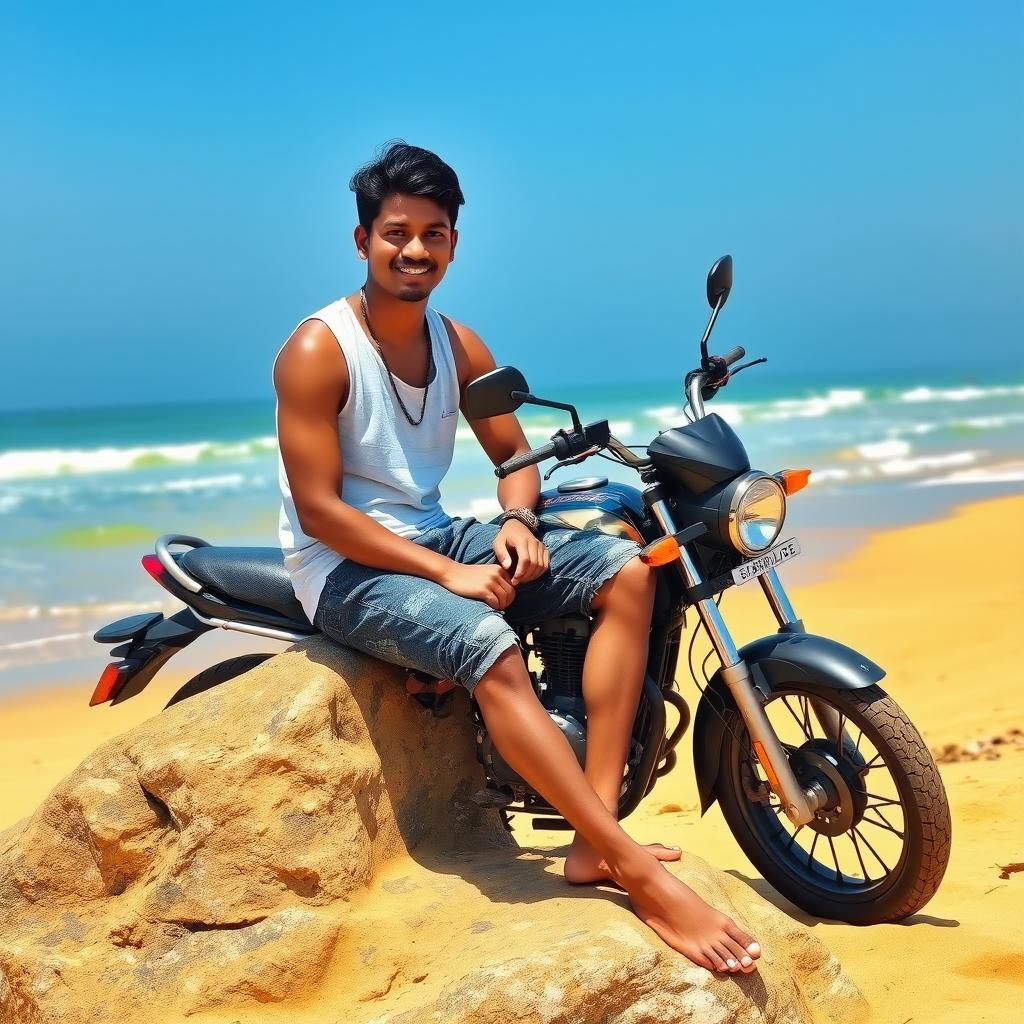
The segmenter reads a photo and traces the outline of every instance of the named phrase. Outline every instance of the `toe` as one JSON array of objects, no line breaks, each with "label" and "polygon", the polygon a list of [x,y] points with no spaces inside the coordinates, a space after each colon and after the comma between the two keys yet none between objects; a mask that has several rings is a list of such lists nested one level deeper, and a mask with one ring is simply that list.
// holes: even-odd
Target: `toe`
[{"label": "toe", "polygon": [[709,971],[714,972],[718,970],[712,960],[703,953],[698,952],[693,954],[684,954],[697,965],[704,968]]},{"label": "toe", "polygon": [[723,940],[715,944],[715,950],[723,961],[725,962],[726,966],[730,973],[735,973],[739,971],[741,967],[739,960],[732,952]]},{"label": "toe", "polygon": [[729,936],[741,945],[745,951],[755,959],[760,956],[760,945],[752,936],[730,919],[727,919],[725,929]]},{"label": "toe", "polygon": [[709,946],[705,948],[704,952],[706,957],[712,964],[715,971],[728,973],[729,969],[724,958],[718,954],[714,947]]},{"label": "toe", "polygon": [[744,956],[750,959],[749,955],[745,947],[735,940],[725,934],[719,944],[727,950],[729,956],[733,957],[737,962],[741,961]]},{"label": "toe", "polygon": [[681,857],[681,852],[680,848],[666,845],[659,843],[649,844],[647,848],[659,861],[678,861]]}]

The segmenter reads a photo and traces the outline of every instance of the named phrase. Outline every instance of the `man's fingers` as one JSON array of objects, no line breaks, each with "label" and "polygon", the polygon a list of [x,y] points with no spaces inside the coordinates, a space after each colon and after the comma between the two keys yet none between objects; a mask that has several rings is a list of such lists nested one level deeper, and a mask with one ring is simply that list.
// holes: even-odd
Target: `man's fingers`
[{"label": "man's fingers", "polygon": [[514,598],[515,590],[511,582],[507,579],[500,576],[495,580],[494,589],[501,602],[500,607],[503,608]]},{"label": "man's fingers", "polygon": [[521,551],[518,551],[518,562],[512,581],[513,585],[532,581],[547,571],[549,564],[549,554],[547,548],[541,541],[535,539],[528,542]]},{"label": "man's fingers", "polygon": [[506,569],[511,565],[511,560],[505,540],[498,536],[493,543],[493,549],[498,560],[498,564]]},{"label": "man's fingers", "polygon": [[523,582],[527,582],[535,578],[537,574],[537,554],[534,545],[530,544],[526,551],[520,552],[515,574],[512,580],[513,585]]}]

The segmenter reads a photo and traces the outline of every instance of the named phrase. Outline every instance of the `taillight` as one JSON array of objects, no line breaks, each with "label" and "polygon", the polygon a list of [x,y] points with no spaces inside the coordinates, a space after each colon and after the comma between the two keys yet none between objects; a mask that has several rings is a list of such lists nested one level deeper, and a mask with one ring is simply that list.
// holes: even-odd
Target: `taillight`
[{"label": "taillight", "polygon": [[162,584],[166,571],[164,567],[157,556],[153,554],[147,554],[141,558],[141,563],[146,572],[156,581]]},{"label": "taillight", "polygon": [[128,674],[129,666],[124,662],[114,662],[105,667],[101,675],[90,701],[90,706],[94,706],[111,700],[119,688],[122,681]]}]

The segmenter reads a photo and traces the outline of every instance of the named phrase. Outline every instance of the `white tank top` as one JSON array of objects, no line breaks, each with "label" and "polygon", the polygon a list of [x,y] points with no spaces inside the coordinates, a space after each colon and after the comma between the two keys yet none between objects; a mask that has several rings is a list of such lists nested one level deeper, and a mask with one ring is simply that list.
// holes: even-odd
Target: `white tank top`
[{"label": "white tank top", "polygon": [[[421,424],[413,427],[399,408],[385,366],[373,342],[367,336],[347,301],[342,297],[305,319],[321,320],[334,334],[348,365],[349,395],[338,417],[339,442],[344,464],[340,498],[402,537],[414,539],[425,531],[451,522],[440,503],[439,483],[450,467],[454,451],[460,393],[456,365],[446,327],[436,311],[428,308],[426,315],[435,368]],[[312,622],[328,574],[344,560],[341,554],[301,530],[283,460],[279,453],[279,482],[282,498],[279,520],[279,541],[296,596]],[[395,377],[395,385],[411,415],[418,420],[424,391]]]}]

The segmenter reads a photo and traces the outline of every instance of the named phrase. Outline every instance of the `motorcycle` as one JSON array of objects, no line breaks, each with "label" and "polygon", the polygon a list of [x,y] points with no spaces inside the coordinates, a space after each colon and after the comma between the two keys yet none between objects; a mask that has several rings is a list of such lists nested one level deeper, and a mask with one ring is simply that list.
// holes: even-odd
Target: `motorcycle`
[{"label": "motorcycle", "polygon": [[[637,472],[642,488],[594,476],[568,481],[542,492],[537,515],[546,526],[596,530],[641,543],[643,562],[659,567],[646,670],[620,795],[619,817],[627,817],[677,763],[676,748],[690,725],[690,710],[675,680],[688,608],[698,616],[686,656],[690,673],[701,694],[693,720],[693,759],[702,816],[716,801],[741,849],[766,880],[793,903],[814,916],[864,924],[896,921],[919,911],[936,892],[948,863],[951,825],[945,789],[928,748],[907,715],[879,685],[885,671],[867,657],[834,640],[807,632],[780,580],[778,566],[801,553],[796,537],[782,539],[788,499],[807,484],[809,469],[752,470],[742,442],[725,420],[704,408],[735,374],[765,359],[735,366],[746,354],[739,346],[723,357],[708,354],[708,339],[732,288],[732,258],[724,255],[707,274],[709,319],[700,343],[701,363],[685,377],[686,423],[660,432],[641,453],[613,437],[607,419],[583,425],[574,406],[533,396],[519,370],[503,366],[469,383],[464,402],[473,419],[508,414],[526,403],[566,411],[572,422],[543,445],[495,467],[498,478],[554,458],[548,473],[599,455]],[[172,655],[215,627],[290,643],[317,634],[296,599],[279,548],[214,547],[194,536],[167,534],[141,560],[147,573],[186,606],[168,619],[160,612],[131,616],[99,629],[96,641],[116,645],[90,703],[121,702],[140,692]],[[538,698],[584,765],[587,734],[581,675],[592,623],[583,615],[568,615],[526,626],[519,631]],[[477,752],[488,783],[475,799],[509,814],[533,814],[536,827],[571,829],[557,811],[504,761],[472,699]],[[719,606],[726,590],[756,580],[779,626],[776,632],[737,648]],[[173,694],[168,707],[248,671],[271,653],[230,658],[199,673]],[[454,684],[412,673],[406,688],[437,716],[449,713]],[[699,675],[691,656],[700,627],[711,641]],[[668,728],[669,705],[678,719]]]}]

